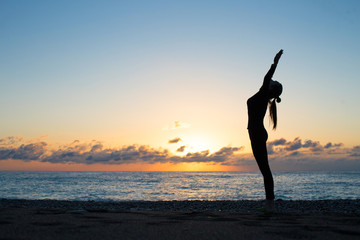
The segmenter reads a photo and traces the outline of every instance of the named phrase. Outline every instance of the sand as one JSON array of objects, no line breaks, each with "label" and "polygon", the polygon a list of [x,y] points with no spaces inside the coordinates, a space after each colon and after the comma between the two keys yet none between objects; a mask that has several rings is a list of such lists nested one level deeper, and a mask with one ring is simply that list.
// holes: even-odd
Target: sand
[{"label": "sand", "polygon": [[[360,227],[359,200],[341,202],[337,200],[328,202],[314,201],[304,201],[315,207],[316,211],[304,211],[299,208],[297,212],[292,209],[269,213],[253,208],[263,204],[259,201],[247,201],[191,202],[186,201],[178,202],[145,202],[119,203],[115,204],[91,202],[45,201],[8,200],[2,199],[0,203],[0,240],[11,239],[126,239],[271,239],[360,239]],[[329,211],[330,209],[319,208],[322,204],[339,206],[344,205],[344,210]],[[276,205],[291,205],[299,202],[283,201]],[[222,209],[213,209],[218,205],[223,205]],[[233,207],[239,202],[242,208]],[[206,210],[196,210],[200,206]],[[167,205],[175,206],[179,208],[172,208]],[[163,205],[167,209],[161,209]]]}]

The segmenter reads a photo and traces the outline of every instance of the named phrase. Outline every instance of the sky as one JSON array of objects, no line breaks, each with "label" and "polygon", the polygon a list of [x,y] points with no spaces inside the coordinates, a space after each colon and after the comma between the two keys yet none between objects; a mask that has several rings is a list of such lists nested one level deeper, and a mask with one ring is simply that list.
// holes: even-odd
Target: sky
[{"label": "sky", "polygon": [[356,104],[360,103],[358,70],[360,63],[360,2],[356,0],[250,1],[239,0],[127,1],[46,1],[0,0],[0,170],[103,171],[252,171],[258,168],[252,155],[247,129],[247,117],[246,100],[258,91],[275,55],[281,49],[285,49],[274,76],[283,86],[282,102],[278,106],[278,126],[276,131],[272,130],[267,116],[263,122],[269,133],[268,148],[271,168],[276,171],[321,170],[360,170],[360,109]]}]

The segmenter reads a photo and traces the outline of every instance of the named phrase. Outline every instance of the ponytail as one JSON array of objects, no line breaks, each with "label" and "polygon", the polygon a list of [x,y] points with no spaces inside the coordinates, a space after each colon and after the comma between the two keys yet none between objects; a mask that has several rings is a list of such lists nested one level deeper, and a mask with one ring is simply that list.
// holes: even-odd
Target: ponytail
[{"label": "ponytail", "polygon": [[281,101],[280,97],[276,97],[278,98],[275,98],[271,101],[269,101],[269,106],[270,118],[273,123],[273,129],[275,130],[277,126],[277,113],[276,102],[280,103]]}]

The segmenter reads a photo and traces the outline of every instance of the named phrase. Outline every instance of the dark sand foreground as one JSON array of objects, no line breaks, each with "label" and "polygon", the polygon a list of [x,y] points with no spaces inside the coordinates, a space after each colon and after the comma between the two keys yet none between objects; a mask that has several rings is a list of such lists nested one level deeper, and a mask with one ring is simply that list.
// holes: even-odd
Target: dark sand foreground
[{"label": "dark sand foreground", "polygon": [[95,202],[38,200],[34,201],[0,199],[0,240],[9,239],[130,239],[280,239],[360,239],[360,200],[295,201],[276,201],[278,211],[274,213],[265,212],[257,209],[263,205],[262,201],[183,201],[157,202]]}]

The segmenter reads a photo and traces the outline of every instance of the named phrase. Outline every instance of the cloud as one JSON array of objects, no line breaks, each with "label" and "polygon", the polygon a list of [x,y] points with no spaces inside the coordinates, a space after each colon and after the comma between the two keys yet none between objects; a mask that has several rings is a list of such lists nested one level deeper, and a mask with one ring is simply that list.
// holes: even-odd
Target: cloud
[{"label": "cloud", "polygon": [[16,137],[12,136],[8,136],[10,137],[7,137],[0,139],[0,147],[3,146],[16,145],[20,143],[20,142],[24,140],[25,139],[21,136]]},{"label": "cloud", "polygon": [[292,141],[288,141],[283,138],[268,142],[267,144],[268,152],[269,154],[273,154],[276,152],[283,152],[285,151],[289,152],[299,150],[306,149],[312,152],[319,152],[323,151],[327,149],[332,149],[340,147],[344,145],[342,143],[334,144],[330,142],[325,145],[325,146],[321,145],[319,141],[307,140],[303,140],[298,137]]},{"label": "cloud", "polygon": [[162,129],[166,131],[169,130],[173,130],[185,128],[190,128],[191,125],[189,123],[181,121],[174,121],[174,122],[171,127],[167,126]]},{"label": "cloud", "polygon": [[[252,153],[243,152],[244,147],[222,147],[218,151],[211,153],[209,150],[197,152],[190,152],[182,156],[175,155],[167,149],[161,148],[154,148],[147,145],[127,145],[115,148],[111,148],[105,147],[103,143],[95,140],[87,142],[76,140],[68,144],[55,147],[44,141],[38,140],[25,141],[22,137],[7,137],[0,140],[0,160],[6,160],[11,159],[25,161],[33,161],[53,163],[105,164],[148,163],[146,164],[163,163],[174,163],[174,164],[186,162],[217,163],[228,166],[234,166],[246,170],[258,170],[257,165]],[[299,137],[289,141],[283,138],[268,142],[269,158],[269,162],[272,170],[278,171],[305,170],[360,170],[360,145],[349,148],[344,147],[342,143],[328,143],[324,145],[317,141],[311,140],[303,140]],[[184,152],[187,146],[183,145],[178,148],[176,152],[180,153]]]},{"label": "cloud", "polygon": [[360,157],[360,146],[356,146],[354,147],[353,147],[349,153],[349,156],[352,157]]},{"label": "cloud", "polygon": [[221,163],[225,162],[229,160],[233,157],[235,157],[234,153],[239,151],[243,149],[243,147],[224,147],[214,153],[210,154],[210,151],[208,150],[192,153],[191,152],[186,154],[185,156],[180,159],[179,158],[179,162],[210,162]]},{"label": "cloud", "polygon": [[219,150],[219,151],[214,153],[215,156],[228,156],[232,155],[235,152],[239,151],[243,149],[243,147],[224,147]]},{"label": "cloud", "polygon": [[[167,149],[155,148],[145,145],[129,145],[118,148],[106,148],[100,141],[81,142],[77,139],[69,144],[59,146],[55,149],[51,149],[49,145],[45,142],[39,142],[27,144],[23,144],[21,139],[9,137],[1,140],[0,153],[0,160],[15,159],[15,160],[32,161],[55,163],[70,163],[93,164],[97,163],[104,164],[149,163],[147,164],[159,163],[164,163],[168,162],[172,163],[191,162],[224,162],[234,155],[235,152],[241,150],[241,147],[225,147],[212,154],[208,151],[189,153],[184,156],[178,156],[171,153]],[[187,146],[178,147],[178,152],[184,151]],[[172,140],[175,142],[181,140],[177,138]]]},{"label": "cloud", "polygon": [[277,143],[277,144],[269,143],[272,144],[275,146],[286,146],[285,150],[289,151],[293,151],[298,150],[302,148],[307,148],[314,152],[323,150],[323,146],[317,141],[307,140],[305,140],[303,144],[303,140],[298,137],[293,140],[294,141],[289,141],[289,142],[284,139],[275,140],[275,143]]},{"label": "cloud", "polygon": [[85,144],[79,143],[74,146],[56,150],[52,152],[52,154],[40,160],[43,162],[60,163],[77,163],[92,164],[96,163],[111,164],[138,163],[138,162],[149,163],[161,162],[165,162],[169,155],[168,150],[164,149],[155,149],[148,146],[142,145],[136,145],[124,146],[120,148],[116,149],[104,148],[101,144],[97,143],[92,145],[90,144]]},{"label": "cloud", "polygon": [[300,149],[302,147],[302,143],[301,139],[297,138],[295,139],[293,139],[295,140],[291,142],[287,142],[286,145],[287,145],[286,150],[291,151]]},{"label": "cloud", "polygon": [[83,149],[86,144],[80,144],[73,147],[55,150],[51,155],[46,157],[41,160],[42,162],[61,163],[67,163],[71,162],[76,163],[92,164],[96,163],[111,164],[138,163],[164,163],[169,162],[173,163],[188,162],[224,162],[237,151],[238,151],[242,148],[233,148],[229,147],[223,148],[211,155],[208,150],[200,152],[189,153],[182,157],[173,155],[166,149],[157,149],[142,145],[138,145],[124,146],[119,149],[106,149],[99,146],[95,152],[91,151],[94,147],[84,150]]},{"label": "cloud", "polygon": [[174,126],[176,129],[181,128],[189,128],[191,125],[188,123],[180,121],[175,121],[174,124]]},{"label": "cloud", "polygon": [[330,142],[328,143],[323,147],[327,149],[335,147],[340,147],[344,145],[342,143],[334,144]]},{"label": "cloud", "polygon": [[360,170],[360,146],[356,146],[351,149],[344,148],[342,143],[337,143],[335,144],[330,142],[324,145],[322,145],[319,141],[309,140],[303,140],[298,137],[291,141],[287,141],[284,138],[268,142],[268,149],[271,168],[278,170]]},{"label": "cloud", "polygon": [[15,159],[22,160],[26,161],[37,160],[43,156],[46,152],[46,149],[47,143],[43,142],[37,142],[39,143],[22,144],[18,147],[0,147],[0,160],[11,159]]},{"label": "cloud", "polygon": [[172,144],[177,143],[183,140],[180,139],[182,138],[177,137],[177,138],[172,139],[167,142],[170,144]]},{"label": "cloud", "polygon": [[268,154],[273,154],[275,150],[274,151],[274,147],[279,146],[285,145],[288,142],[283,138],[276,140],[269,142],[268,142],[267,146]]},{"label": "cloud", "polygon": [[184,152],[186,147],[187,146],[183,146],[179,147],[176,151],[179,152]]}]

